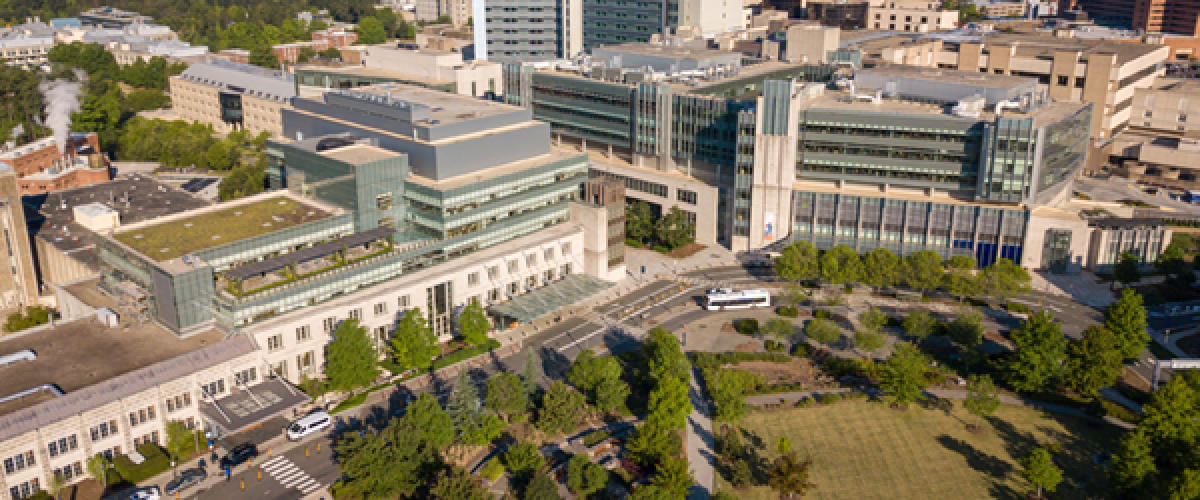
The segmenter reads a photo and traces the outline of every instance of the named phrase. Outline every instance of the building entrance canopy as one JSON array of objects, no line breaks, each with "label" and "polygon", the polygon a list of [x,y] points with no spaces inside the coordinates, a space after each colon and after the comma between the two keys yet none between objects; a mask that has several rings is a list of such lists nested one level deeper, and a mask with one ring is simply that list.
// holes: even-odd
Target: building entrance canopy
[{"label": "building entrance canopy", "polygon": [[200,403],[200,411],[209,422],[217,426],[226,434],[235,434],[259,425],[277,415],[310,401],[306,395],[276,377],[254,386],[242,387],[233,387],[232,394],[214,401],[208,398]]},{"label": "building entrance canopy", "polygon": [[523,295],[514,297],[509,301],[493,305],[487,308],[491,315],[518,322],[525,323],[550,313],[562,307],[575,304],[615,285],[586,274],[572,274],[560,280],[541,287],[531,289]]}]

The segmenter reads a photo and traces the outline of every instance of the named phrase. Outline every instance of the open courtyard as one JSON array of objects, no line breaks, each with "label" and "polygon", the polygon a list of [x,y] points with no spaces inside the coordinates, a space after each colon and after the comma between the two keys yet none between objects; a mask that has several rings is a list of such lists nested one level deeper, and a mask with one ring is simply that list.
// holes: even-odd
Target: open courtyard
[{"label": "open courtyard", "polygon": [[[1004,404],[985,424],[986,434],[969,433],[965,425],[976,420],[956,401],[933,399],[904,411],[892,410],[885,403],[857,400],[803,408],[755,411],[743,418],[744,444],[757,447],[757,455],[771,461],[776,457],[775,442],[780,435],[786,435],[799,455],[814,460],[809,480],[817,486],[804,498],[823,499],[910,499],[1025,498],[1030,486],[1020,475],[1021,467],[1016,460],[1037,445],[1061,444],[1061,452],[1054,456],[1055,463],[1064,470],[1064,481],[1053,498],[1103,498],[1106,485],[1103,468],[1093,462],[1095,453],[1114,451],[1120,430],[1106,424]],[[720,490],[744,499],[778,499],[778,493],[765,486],[765,470],[755,472],[763,485],[737,491],[724,478],[718,479]]]}]

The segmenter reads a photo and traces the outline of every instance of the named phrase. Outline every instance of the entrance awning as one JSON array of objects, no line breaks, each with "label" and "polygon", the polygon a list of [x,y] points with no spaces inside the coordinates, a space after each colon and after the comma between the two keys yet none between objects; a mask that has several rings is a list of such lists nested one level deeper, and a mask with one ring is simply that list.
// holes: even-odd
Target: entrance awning
[{"label": "entrance awning", "polygon": [[534,288],[523,295],[517,296],[506,302],[490,306],[486,309],[494,316],[500,316],[524,323],[550,313],[562,307],[575,304],[607,289],[616,284],[585,274],[572,274],[560,280],[538,288]]},{"label": "entrance awning", "polygon": [[214,401],[206,400],[200,402],[200,410],[209,422],[219,427],[224,433],[231,434],[238,433],[258,425],[281,413],[310,401],[307,395],[278,379],[271,379],[259,384],[245,388],[235,388],[232,394]]}]

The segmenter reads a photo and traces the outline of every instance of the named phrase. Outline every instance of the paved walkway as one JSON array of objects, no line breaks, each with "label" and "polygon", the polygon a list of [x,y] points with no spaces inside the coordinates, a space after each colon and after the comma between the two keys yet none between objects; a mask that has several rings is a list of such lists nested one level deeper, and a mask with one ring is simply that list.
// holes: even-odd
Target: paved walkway
[{"label": "paved walkway", "polygon": [[[999,398],[1001,403],[1026,407],[1044,411],[1092,419],[1093,417],[1080,409],[1064,405],[1039,401],[1002,394]],[[834,393],[850,393],[854,389],[827,389],[825,390],[802,391],[773,394],[752,395],[746,398],[746,403],[757,404],[770,404],[784,402],[792,402],[810,398],[817,394]],[[963,390],[930,389],[925,391],[926,395],[934,396],[938,398],[963,400],[967,397],[967,391]],[[1135,425],[1113,417],[1106,416],[1101,419],[1110,424],[1126,429],[1134,429]],[[876,393],[876,391],[869,391],[869,393]]]},{"label": "paved walkway", "polygon": [[714,488],[715,470],[715,462],[714,439],[709,407],[700,384],[701,374],[698,369],[694,368],[689,391],[693,406],[693,412],[688,416],[686,442],[687,455],[691,472],[696,483],[688,492],[688,499],[702,500],[709,497]]}]

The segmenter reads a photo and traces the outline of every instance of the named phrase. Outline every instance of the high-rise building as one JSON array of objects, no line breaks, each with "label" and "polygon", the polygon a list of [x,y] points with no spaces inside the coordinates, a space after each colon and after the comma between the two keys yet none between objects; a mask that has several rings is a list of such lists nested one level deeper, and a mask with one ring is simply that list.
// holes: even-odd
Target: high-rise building
[{"label": "high-rise building", "polygon": [[1200,36],[1200,5],[1193,1],[1181,0],[1138,0],[1134,3],[1133,22],[1133,28],[1156,33],[1168,33],[1189,36]]},{"label": "high-rise building", "polygon": [[571,57],[584,51],[584,11],[583,0],[493,0],[485,3],[481,1],[475,4],[474,22],[476,37],[475,58],[503,62],[549,60]]}]

